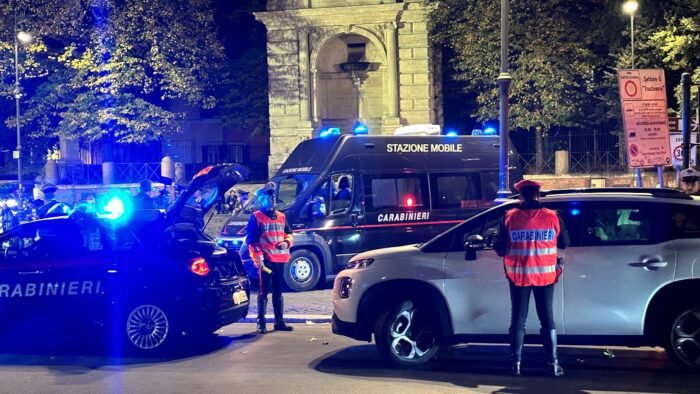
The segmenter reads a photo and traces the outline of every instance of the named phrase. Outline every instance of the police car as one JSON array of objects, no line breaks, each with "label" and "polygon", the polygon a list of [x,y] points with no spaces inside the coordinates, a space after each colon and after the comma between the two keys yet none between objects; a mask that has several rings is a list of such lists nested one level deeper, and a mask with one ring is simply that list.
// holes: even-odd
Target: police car
[{"label": "police car", "polygon": [[183,333],[195,334],[211,332],[246,316],[249,306],[249,281],[237,255],[230,255],[203,232],[205,214],[223,192],[241,180],[247,173],[246,168],[230,165],[209,166],[199,172],[188,186],[167,210],[144,210],[132,212],[129,198],[116,193],[99,199],[95,208],[77,209],[68,216],[45,219],[21,225],[0,236],[0,314],[3,322],[0,328],[4,337],[28,340],[43,333],[61,332],[73,336],[95,336],[111,343],[122,342],[130,349],[146,352],[162,349]]}]

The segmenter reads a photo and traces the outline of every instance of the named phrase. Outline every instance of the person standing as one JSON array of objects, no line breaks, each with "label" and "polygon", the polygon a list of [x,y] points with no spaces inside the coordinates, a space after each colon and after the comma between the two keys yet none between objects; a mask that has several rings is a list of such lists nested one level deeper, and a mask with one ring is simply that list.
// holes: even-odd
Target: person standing
[{"label": "person standing", "polygon": [[153,200],[150,194],[152,187],[152,183],[148,180],[142,180],[140,183],[140,190],[133,198],[133,204],[135,210],[149,209],[155,209],[155,205]]},{"label": "person standing", "polygon": [[42,218],[46,217],[49,211],[55,206],[60,203],[56,199],[55,195],[57,188],[55,185],[47,183],[48,184],[43,185],[41,189],[44,198],[44,202],[37,210],[37,214],[38,218]]},{"label": "person standing", "polygon": [[283,319],[283,307],[282,288],[285,265],[290,259],[289,249],[293,246],[293,235],[284,214],[275,210],[275,186],[274,182],[268,182],[263,188],[256,191],[256,196],[262,208],[252,213],[248,222],[246,230],[246,240],[251,258],[259,272],[260,283],[259,281],[257,328],[258,332],[262,334],[267,333],[265,318],[265,314],[267,307],[267,296],[271,291],[274,314],[274,329],[280,331],[292,331],[293,327],[286,325]]},{"label": "person standing", "polygon": [[511,362],[511,373],[517,376],[521,374],[521,363],[530,294],[534,293],[537,313],[541,324],[541,335],[550,374],[556,377],[562,376],[564,372],[558,362],[557,351],[557,336],[553,313],[554,288],[561,271],[557,256],[557,248],[565,249],[570,242],[563,222],[556,212],[543,207],[539,202],[541,184],[530,180],[522,180],[514,186],[520,194],[521,205],[507,212],[494,241],[494,249],[500,257],[504,257],[504,270],[509,283],[511,305],[510,340]]}]

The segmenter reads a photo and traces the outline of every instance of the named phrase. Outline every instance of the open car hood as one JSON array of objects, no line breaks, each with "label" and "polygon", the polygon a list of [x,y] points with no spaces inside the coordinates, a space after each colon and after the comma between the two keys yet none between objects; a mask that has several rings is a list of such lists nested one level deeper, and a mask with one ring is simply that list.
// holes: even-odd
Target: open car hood
[{"label": "open car hood", "polygon": [[[249,171],[246,167],[239,164],[220,164],[205,167],[196,174],[184,190],[167,210],[166,219],[170,224],[181,222],[199,222],[224,194],[228,190],[235,185],[248,177]],[[202,228],[204,223],[199,223]]]}]

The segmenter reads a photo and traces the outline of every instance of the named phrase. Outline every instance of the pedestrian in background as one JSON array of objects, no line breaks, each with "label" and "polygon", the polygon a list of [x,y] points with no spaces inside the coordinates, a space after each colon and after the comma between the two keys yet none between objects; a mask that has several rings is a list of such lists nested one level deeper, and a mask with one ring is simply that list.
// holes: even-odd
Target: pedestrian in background
[{"label": "pedestrian in background", "polygon": [[48,212],[55,206],[60,203],[56,199],[55,195],[57,188],[55,185],[47,183],[42,186],[41,190],[44,196],[43,203],[37,211],[37,215],[39,218],[43,218],[47,216]]},{"label": "pedestrian in background", "polygon": [[140,189],[138,193],[133,197],[133,206],[135,210],[150,209],[156,209],[152,198],[150,194],[152,187],[152,183],[148,180],[142,180],[140,183]]},{"label": "pedestrian in background", "polygon": [[507,212],[494,241],[494,249],[498,255],[504,257],[504,270],[509,283],[511,305],[510,340],[511,362],[511,373],[517,376],[521,374],[522,349],[525,337],[525,324],[527,318],[530,294],[534,293],[537,313],[541,324],[541,335],[550,373],[555,377],[562,376],[564,372],[558,362],[557,349],[557,336],[553,313],[554,288],[561,271],[557,256],[557,248],[565,249],[570,242],[563,222],[556,212],[543,207],[539,202],[540,184],[530,180],[522,180],[514,186],[520,194],[521,205]]},{"label": "pedestrian in background", "polygon": [[700,195],[700,172],[693,168],[688,168],[680,172],[681,183],[680,190],[689,195]]},{"label": "pedestrian in background", "polygon": [[282,288],[284,277],[285,264],[289,261],[290,257],[289,249],[293,246],[293,236],[292,231],[286,220],[285,215],[275,209],[275,186],[274,182],[270,182],[256,192],[256,197],[260,201],[261,209],[251,213],[246,230],[246,243],[249,247],[249,253],[259,271],[260,283],[257,304],[258,308],[257,325],[258,332],[262,334],[267,333],[265,317],[268,293],[272,292],[272,299],[274,314],[274,329],[280,331],[292,331],[293,327],[286,325],[283,318],[283,307]]}]

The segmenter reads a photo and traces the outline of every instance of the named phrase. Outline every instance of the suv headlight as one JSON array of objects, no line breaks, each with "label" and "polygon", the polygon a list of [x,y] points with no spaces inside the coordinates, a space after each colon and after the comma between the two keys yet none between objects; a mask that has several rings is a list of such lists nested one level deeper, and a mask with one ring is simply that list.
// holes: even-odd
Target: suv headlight
[{"label": "suv headlight", "polygon": [[360,269],[369,267],[374,261],[374,259],[372,258],[365,258],[367,259],[362,259],[351,261],[347,264],[346,268],[349,269]]}]

